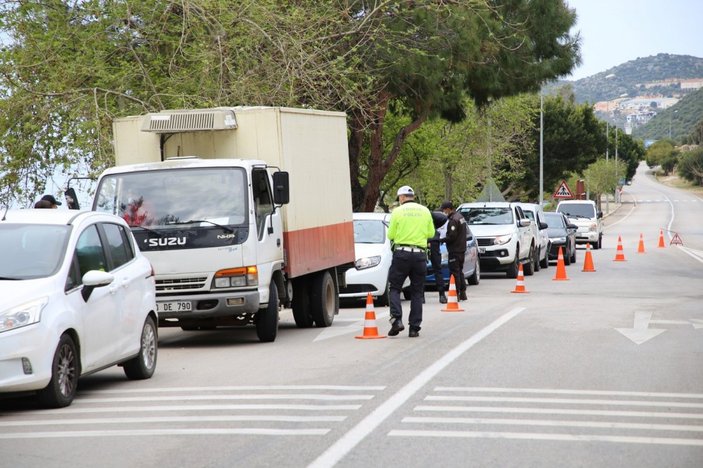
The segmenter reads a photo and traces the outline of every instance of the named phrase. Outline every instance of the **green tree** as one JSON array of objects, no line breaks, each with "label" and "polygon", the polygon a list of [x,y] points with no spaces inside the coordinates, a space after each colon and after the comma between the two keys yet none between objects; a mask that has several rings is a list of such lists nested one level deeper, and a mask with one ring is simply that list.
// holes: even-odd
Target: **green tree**
[{"label": "green tree", "polygon": [[680,176],[699,186],[703,186],[703,147],[699,147],[689,151],[681,153],[677,167],[677,170]]},{"label": "green tree", "polygon": [[651,145],[647,150],[645,155],[647,164],[651,167],[660,166],[666,175],[670,174],[676,163],[678,152],[675,148],[672,141],[668,140],[660,140]]},{"label": "green tree", "polygon": [[612,159],[607,160],[604,158],[600,158],[588,166],[583,172],[586,190],[590,192],[591,196],[600,203],[601,195],[607,193],[613,192],[618,186],[618,180],[626,173],[626,166],[625,162]]},{"label": "green tree", "polygon": [[[230,105],[279,105],[341,110],[349,114],[349,150],[354,207],[371,210],[379,198],[382,181],[398,157],[407,138],[430,118],[439,117],[459,122],[465,115],[463,104],[467,96],[480,104],[499,97],[537,89],[541,83],[569,73],[578,59],[578,38],[568,35],[576,15],[560,0],[460,0],[451,2],[398,0],[376,2],[345,0],[281,2],[276,0],[243,0],[234,8],[225,0],[153,0],[149,2],[87,0],[69,3],[59,0],[4,3],[0,9],[0,25],[6,42],[0,53],[1,132],[0,163],[3,168],[0,198],[15,198],[25,182],[31,191],[42,191],[45,178],[57,165],[68,170],[81,161],[96,172],[112,163],[110,121],[115,117],[173,108]],[[387,137],[386,125],[391,111],[410,120]]]}]

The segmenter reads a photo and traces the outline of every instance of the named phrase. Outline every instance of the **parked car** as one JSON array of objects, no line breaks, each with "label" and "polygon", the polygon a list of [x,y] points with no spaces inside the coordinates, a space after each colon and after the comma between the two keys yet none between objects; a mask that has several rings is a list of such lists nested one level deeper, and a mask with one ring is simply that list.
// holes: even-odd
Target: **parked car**
[{"label": "parked car", "polygon": [[[353,213],[353,218],[355,249],[355,258],[354,267],[347,270],[345,274],[346,285],[340,288],[340,299],[366,299],[369,292],[377,299],[376,305],[385,306],[389,305],[389,291],[388,274],[392,259],[391,243],[386,236],[391,214],[387,213]],[[409,286],[409,279],[405,279],[404,287]]]},{"label": "parked car", "polygon": [[578,229],[576,233],[576,244],[582,244],[590,243],[594,249],[600,249],[602,245],[603,228],[602,221],[602,212],[598,210],[594,201],[590,200],[567,200],[558,202],[556,210],[557,211],[565,214],[571,223],[576,225]]},{"label": "parked car", "polygon": [[[466,282],[470,285],[478,285],[480,281],[480,264],[478,250],[478,244],[476,238],[473,233],[467,225],[467,247],[464,259],[464,267],[463,271]],[[448,264],[448,254],[445,243],[440,244],[441,260],[441,271],[447,290],[449,286],[450,274]],[[436,280],[431,263],[428,258],[427,267],[428,272],[425,282],[425,287],[436,288]]]},{"label": "parked car", "polygon": [[561,246],[565,265],[576,262],[576,241],[575,234],[578,228],[576,225],[570,223],[564,214],[559,212],[548,212],[544,214],[548,227],[547,231],[551,242],[551,247],[549,253],[549,260],[558,260],[558,251]]},{"label": "parked car", "polygon": [[522,208],[523,212],[532,222],[531,226],[536,240],[537,250],[535,257],[534,270],[539,271],[540,267],[547,268],[549,264],[549,260],[548,256],[550,248],[550,244],[549,237],[547,232],[548,226],[545,221],[543,208],[539,204],[531,203],[516,203]]},{"label": "parked car", "polygon": [[518,204],[505,202],[477,202],[461,204],[457,210],[465,217],[470,228],[476,237],[479,249],[480,267],[482,271],[505,271],[508,278],[517,278],[519,265],[522,262],[525,275],[532,275],[534,271],[534,261],[536,253],[536,242],[531,226],[531,221],[527,218]]},{"label": "parked car", "polygon": [[140,252],[127,224],[119,217],[95,212],[64,210],[18,210],[5,212],[0,219],[0,241],[3,251],[0,267],[0,393],[36,392],[40,403],[48,407],[62,407],[70,405],[76,394],[79,377],[119,364],[129,379],[148,379],[154,373],[157,360],[157,325],[154,272],[149,262]]}]

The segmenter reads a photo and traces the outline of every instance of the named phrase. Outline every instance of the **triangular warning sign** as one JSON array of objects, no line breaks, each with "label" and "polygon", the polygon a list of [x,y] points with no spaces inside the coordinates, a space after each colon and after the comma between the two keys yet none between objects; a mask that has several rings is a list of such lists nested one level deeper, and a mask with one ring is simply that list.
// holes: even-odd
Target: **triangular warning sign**
[{"label": "triangular warning sign", "polygon": [[680,237],[678,233],[675,233],[670,242],[670,245],[683,245],[682,239]]},{"label": "triangular warning sign", "polygon": [[553,196],[555,198],[573,198],[572,194],[570,190],[567,185],[565,180],[562,180],[561,184],[559,186]]}]

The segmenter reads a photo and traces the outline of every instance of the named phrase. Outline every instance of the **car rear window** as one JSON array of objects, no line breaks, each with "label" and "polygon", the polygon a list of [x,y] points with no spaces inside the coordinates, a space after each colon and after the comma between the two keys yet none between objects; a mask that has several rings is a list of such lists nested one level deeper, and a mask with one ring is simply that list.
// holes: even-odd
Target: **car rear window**
[{"label": "car rear window", "polygon": [[567,216],[576,217],[595,218],[595,210],[592,204],[563,203],[562,203],[558,206],[557,211],[561,212],[567,215]]}]

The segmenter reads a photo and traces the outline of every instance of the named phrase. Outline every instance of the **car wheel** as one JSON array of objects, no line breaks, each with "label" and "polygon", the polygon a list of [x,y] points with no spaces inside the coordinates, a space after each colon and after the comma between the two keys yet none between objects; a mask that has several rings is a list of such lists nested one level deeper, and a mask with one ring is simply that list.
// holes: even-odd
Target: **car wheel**
[{"label": "car wheel", "polygon": [[572,251],[571,259],[571,263],[573,263],[575,264],[577,260],[576,261],[576,257],[577,253],[575,247]]},{"label": "car wheel", "polygon": [[261,342],[272,342],[276,339],[279,321],[278,300],[278,290],[273,280],[272,279],[269,289],[269,297],[268,306],[264,309],[260,309],[257,314],[256,325],[257,336]]},{"label": "car wheel", "polygon": [[327,327],[331,325],[334,319],[334,316],[338,309],[338,295],[332,278],[329,272],[325,271],[316,275],[313,280],[310,298],[311,300],[311,311],[312,317],[317,327]]},{"label": "car wheel", "polygon": [[564,264],[568,266],[569,265],[571,264],[571,256],[572,258],[571,248],[570,248],[563,253]]},{"label": "car wheel", "polygon": [[139,354],[135,357],[123,364],[123,369],[127,378],[134,380],[149,379],[153,374],[156,367],[158,351],[158,340],[157,329],[154,321],[151,317],[147,317],[143,326],[140,338],[140,345]]},{"label": "car wheel", "polygon": [[382,307],[388,306],[390,303],[390,285],[388,281],[387,280],[383,294],[381,294],[378,298],[378,305]]},{"label": "car wheel", "polygon": [[67,335],[62,335],[55,351],[52,363],[52,371],[51,378],[48,385],[38,393],[38,399],[40,404],[45,407],[52,408],[57,408],[69,406],[75,397],[77,390],[77,383],[80,372],[79,356],[73,339]]},{"label": "car wheel", "polygon": [[519,269],[519,258],[518,260],[519,245],[517,250],[516,248],[516,252],[514,260],[509,266],[506,272],[506,276],[513,279],[517,277]]},{"label": "car wheel", "polygon": [[478,285],[480,281],[480,262],[476,261],[475,267],[474,271],[472,275],[468,277],[468,281],[467,279],[469,285]]},{"label": "car wheel", "polygon": [[530,276],[534,274],[534,246],[531,246],[529,251],[527,260],[524,264],[523,268],[525,277],[526,276]]},{"label": "car wheel", "polygon": [[293,297],[291,307],[296,325],[300,328],[310,328],[313,324],[313,320],[310,311],[310,293],[309,282],[307,278],[301,277],[293,280]]},{"label": "car wheel", "polygon": [[536,253],[534,260],[534,266],[533,268],[534,272],[538,272],[540,269],[540,262],[541,252],[541,248],[539,248]]}]

